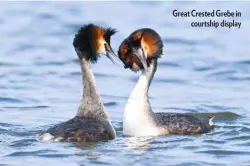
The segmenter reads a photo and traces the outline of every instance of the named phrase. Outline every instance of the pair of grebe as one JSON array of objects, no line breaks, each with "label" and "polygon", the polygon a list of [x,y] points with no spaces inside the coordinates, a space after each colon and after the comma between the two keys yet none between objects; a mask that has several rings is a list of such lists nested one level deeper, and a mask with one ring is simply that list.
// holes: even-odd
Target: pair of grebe
[{"label": "pair of grebe", "polygon": [[[154,136],[174,134],[199,134],[208,132],[213,127],[212,118],[204,118],[200,119],[191,115],[176,113],[153,113],[148,96],[148,91],[155,72],[157,69],[157,61],[163,53],[163,45],[162,40],[158,33],[151,29],[147,28],[143,28],[135,31],[121,43],[118,53],[120,59],[124,64],[124,68],[129,68],[133,71],[141,71],[141,75],[136,85],[131,94],[125,107],[123,123],[123,134],[129,136]],[[83,85],[83,97],[76,115],[74,118],[50,128],[42,135],[37,137],[40,140],[63,141],[72,141],[81,142],[109,140],[113,139],[117,136],[114,128],[109,120],[108,116],[97,92],[93,73],[91,69],[91,63],[97,62],[100,56],[105,55],[113,62],[112,56],[115,56],[110,44],[110,39],[112,35],[116,33],[116,30],[111,28],[104,28],[91,24],[81,27],[75,36],[73,44],[81,65]]]}]

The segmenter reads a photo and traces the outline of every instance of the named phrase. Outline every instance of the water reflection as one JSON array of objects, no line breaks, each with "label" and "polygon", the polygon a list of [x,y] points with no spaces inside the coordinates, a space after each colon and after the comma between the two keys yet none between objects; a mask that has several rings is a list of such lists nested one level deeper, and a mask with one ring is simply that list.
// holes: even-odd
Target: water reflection
[{"label": "water reflection", "polygon": [[124,137],[125,141],[124,139],[125,145],[125,149],[131,151],[135,151],[137,153],[142,153],[146,151],[149,146],[150,148],[150,140],[153,138],[151,137]]}]

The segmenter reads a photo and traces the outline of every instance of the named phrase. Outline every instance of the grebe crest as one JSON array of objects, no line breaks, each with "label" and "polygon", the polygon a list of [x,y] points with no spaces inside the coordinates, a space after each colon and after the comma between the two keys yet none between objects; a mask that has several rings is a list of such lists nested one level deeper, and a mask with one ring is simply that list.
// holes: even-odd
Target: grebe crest
[{"label": "grebe crest", "polygon": [[108,140],[114,139],[116,135],[113,126],[109,120],[108,115],[103,105],[97,92],[95,82],[94,75],[91,69],[91,63],[97,63],[98,59],[101,55],[105,55],[113,62],[114,62],[111,56],[116,56],[113,51],[110,45],[110,40],[111,36],[117,32],[115,29],[109,28],[104,28],[93,24],[89,24],[82,27],[75,36],[73,43],[73,45],[78,56],[80,63],[82,72],[83,92],[83,96],[77,113],[75,117],[65,122],[63,122],[50,128],[43,134],[37,137],[38,140],[51,141],[69,141],[84,142]]}]

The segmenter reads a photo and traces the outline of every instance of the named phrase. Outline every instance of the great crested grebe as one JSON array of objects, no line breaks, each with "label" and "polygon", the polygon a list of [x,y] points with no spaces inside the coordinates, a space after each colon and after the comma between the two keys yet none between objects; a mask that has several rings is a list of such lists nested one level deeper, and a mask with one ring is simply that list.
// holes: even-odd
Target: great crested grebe
[{"label": "great crested grebe", "polygon": [[67,141],[86,142],[93,141],[110,140],[115,138],[116,134],[114,128],[109,120],[108,115],[103,105],[97,92],[96,87],[95,81],[93,73],[91,69],[91,63],[95,63],[101,55],[105,54],[109,59],[113,61],[111,55],[115,55],[110,45],[110,37],[117,32],[116,30],[111,28],[104,28],[91,24],[82,27],[75,36],[73,43],[74,47],[79,59],[82,73],[83,91],[83,97],[76,115],[74,118],[50,128],[42,135],[37,137],[40,140],[63,141]]},{"label": "great crested grebe", "polygon": [[124,64],[124,68],[129,68],[134,71],[141,71],[141,75],[129,98],[127,103],[125,107],[123,122],[123,134],[130,136],[152,136],[174,134],[196,134],[205,133],[209,131],[213,126],[212,117],[208,118],[204,118],[200,119],[191,115],[179,113],[154,113],[151,107],[148,96],[148,91],[152,80],[155,73],[157,69],[157,61],[159,57],[163,54],[163,44],[161,38],[158,33],[151,29],[147,28],[143,28],[135,31],[127,38],[122,42],[119,48],[118,54],[120,59]]}]

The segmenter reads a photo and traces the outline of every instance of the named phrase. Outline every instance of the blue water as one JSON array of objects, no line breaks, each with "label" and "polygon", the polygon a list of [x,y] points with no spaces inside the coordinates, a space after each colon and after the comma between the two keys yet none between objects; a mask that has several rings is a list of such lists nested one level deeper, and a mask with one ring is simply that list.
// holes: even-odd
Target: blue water
[{"label": "blue water", "polygon": [[[24,165],[28,166],[57,165],[65,166],[86,165],[133,165],[137,166],[158,165],[250,165],[250,54],[250,40],[249,36],[250,20],[249,2],[148,2],[13,2],[0,2],[0,127],[0,165]],[[159,61],[159,66],[150,90],[151,103],[155,112],[171,112],[194,113],[201,116],[211,114],[216,116],[215,120],[216,126],[214,130],[207,134],[195,136],[171,136],[147,138],[123,137],[122,132],[122,126],[123,108],[130,93],[138,78],[140,73],[134,73],[119,66],[115,66],[106,58],[101,58],[98,64],[93,65],[98,89],[111,119],[117,131],[117,138],[111,141],[87,144],[83,143],[62,143],[40,142],[35,139],[38,134],[53,125],[72,118],[76,113],[81,97],[82,89],[80,67],[72,45],[74,35],[80,26],[90,22],[105,26],[110,26],[119,30],[111,42],[115,52],[123,39],[136,29],[144,27],[154,28],[162,36],[164,43],[164,55]],[[242,12],[242,18],[234,18],[242,23],[241,28],[191,28],[190,24],[195,18],[174,18],[171,13],[175,9],[185,11],[194,9],[202,11],[207,10],[237,10]],[[202,21],[207,18],[201,18],[196,20]],[[213,18],[218,21],[223,18]]]}]

